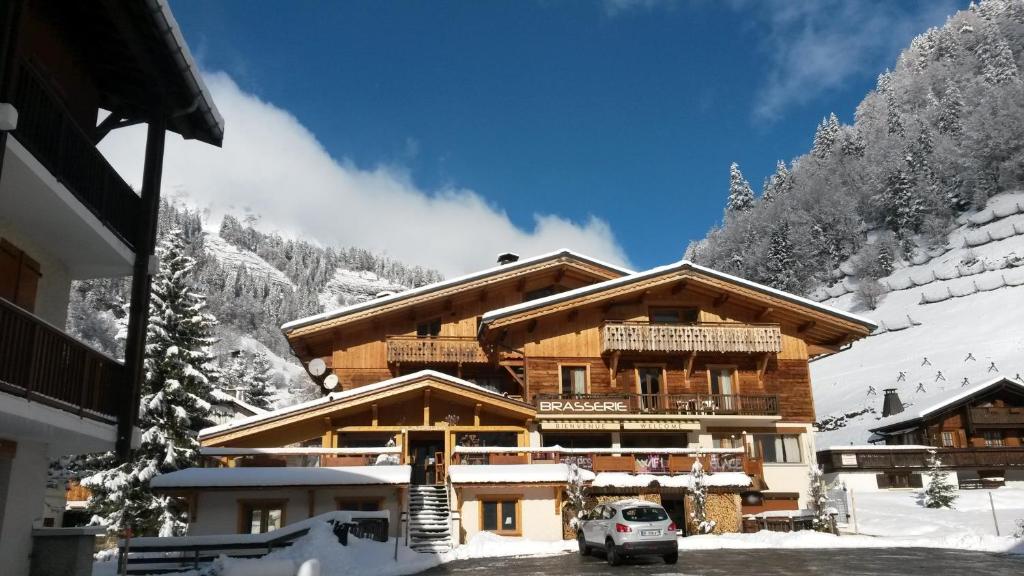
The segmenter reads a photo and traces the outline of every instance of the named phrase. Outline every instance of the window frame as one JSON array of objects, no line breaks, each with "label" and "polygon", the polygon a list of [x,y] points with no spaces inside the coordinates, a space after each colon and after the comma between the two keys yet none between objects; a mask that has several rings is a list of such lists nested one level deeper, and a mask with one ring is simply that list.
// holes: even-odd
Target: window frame
[{"label": "window frame", "polygon": [[[479,531],[484,532],[507,536],[522,536],[522,526],[523,522],[522,511],[522,502],[523,496],[518,494],[488,494],[477,496],[479,512]],[[501,521],[503,517],[503,502],[513,501],[515,504],[515,511],[516,523],[515,530],[503,530]],[[496,530],[488,530],[484,524],[484,504],[493,501],[496,505],[496,518],[498,526]]]},{"label": "window frame", "polygon": [[[335,497],[335,510],[342,511],[364,512],[373,511],[380,511],[385,510],[385,498],[369,496],[364,498],[356,497]],[[374,504],[375,510],[368,510],[364,508],[356,508],[350,507],[353,503],[366,504]]]},{"label": "window frame", "polygon": [[[739,375],[740,373],[738,365],[732,364],[706,364],[706,381],[708,394],[715,394],[736,396],[740,394],[740,380]],[[712,371],[718,371],[729,369],[730,370],[732,374],[732,386],[733,390],[728,394],[717,393],[713,391]]]},{"label": "window frame", "polygon": [[[940,430],[939,441],[941,447],[948,447],[953,448],[957,447],[956,444],[956,431],[952,430]],[[947,438],[948,436],[949,443],[947,443]]]},{"label": "window frame", "polygon": [[30,256],[15,244],[4,238],[0,238],[0,272],[4,272],[4,260],[11,269],[6,273],[10,274],[6,284],[0,284],[0,297],[31,313],[35,313],[36,306],[40,290],[40,284],[43,276],[39,262]]},{"label": "window frame", "polygon": [[[443,318],[438,316],[423,320],[417,320],[414,330],[416,338],[428,339],[440,337],[443,327]],[[420,333],[420,326],[426,326],[427,330],[422,336]],[[431,334],[435,322],[437,327],[437,334]]]},{"label": "window frame", "polygon": [[[569,362],[563,363],[559,362],[558,365],[559,387],[559,393],[562,397],[566,395],[563,377],[563,368],[584,368],[584,391],[582,394],[591,394],[591,366],[589,363]],[[569,393],[574,395],[577,393]]]},{"label": "window frame", "polygon": [[[788,433],[764,432],[752,434],[752,440],[755,451],[756,457],[761,460],[764,465],[780,465],[801,466],[805,465],[804,458],[805,448],[801,439],[802,434],[798,433]],[[763,445],[761,441],[765,436],[778,437],[792,437],[796,438],[798,453],[798,460],[793,462],[785,461],[785,441],[782,442],[783,452],[783,461],[767,461]]]},{"label": "window frame", "polygon": [[[700,323],[700,308],[692,306],[650,306],[648,309],[648,323],[655,325],[670,325],[674,324],[683,325],[695,325]],[[676,312],[676,320],[671,322],[655,321],[655,314],[659,313]],[[685,319],[686,314],[691,311],[696,313],[692,322]]]},{"label": "window frame", "polygon": [[280,524],[283,529],[287,524],[287,507],[288,499],[272,498],[274,499],[240,499],[237,501],[238,507],[238,534],[251,534],[252,516],[253,510],[259,510],[267,512],[261,516],[261,529],[260,534],[269,532],[269,511],[279,509],[281,513],[281,517]]},{"label": "window frame", "polygon": [[984,440],[984,446],[987,447],[997,447],[995,448],[1005,447],[1005,442],[1006,436],[1002,430],[985,430],[981,432]]}]

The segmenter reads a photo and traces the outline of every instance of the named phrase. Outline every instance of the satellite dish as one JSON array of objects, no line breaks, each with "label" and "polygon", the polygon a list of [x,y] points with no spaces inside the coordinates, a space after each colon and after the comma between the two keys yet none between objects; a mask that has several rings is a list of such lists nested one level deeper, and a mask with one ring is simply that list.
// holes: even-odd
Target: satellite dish
[{"label": "satellite dish", "polygon": [[316,377],[322,376],[326,371],[326,365],[322,358],[315,358],[308,363],[308,369],[311,374]]},{"label": "satellite dish", "polygon": [[337,387],[339,382],[338,377],[334,374],[330,374],[325,378],[323,383],[324,387],[328,390],[332,390]]}]

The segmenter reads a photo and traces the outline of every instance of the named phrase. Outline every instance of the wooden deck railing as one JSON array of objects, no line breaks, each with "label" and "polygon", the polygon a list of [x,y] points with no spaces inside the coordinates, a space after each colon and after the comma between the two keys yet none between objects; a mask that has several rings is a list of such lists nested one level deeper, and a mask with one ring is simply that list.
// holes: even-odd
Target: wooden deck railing
[{"label": "wooden deck railing", "polygon": [[[682,454],[631,453],[617,454],[598,453],[588,454],[572,454],[548,453],[531,451],[518,454],[496,453],[468,454],[453,454],[453,464],[483,465],[512,464],[544,464],[575,463],[581,468],[595,472],[621,472],[639,474],[681,474],[690,472],[696,457]],[[704,470],[711,472],[743,472],[752,476],[763,476],[762,460],[750,458],[744,454],[706,454],[701,457]],[[630,453],[638,449],[628,449]]]},{"label": "wooden deck railing", "polygon": [[975,407],[970,409],[970,415],[972,423],[976,425],[1024,425],[1024,407]]},{"label": "wooden deck railing", "polygon": [[127,245],[134,249],[137,223],[141,208],[140,198],[99,152],[92,137],[79,126],[33,65],[23,61],[19,63],[11,101],[18,110],[18,124],[13,136],[39,161],[86,207]]},{"label": "wooden deck railing", "polygon": [[540,394],[535,396],[535,403],[540,413],[593,413],[672,414],[698,416],[705,415],[732,415],[773,416],[779,414],[778,398],[774,395],[734,395],[712,394],[627,394],[594,394],[578,395]]},{"label": "wooden deck railing", "polygon": [[470,337],[424,337],[392,336],[387,338],[387,359],[389,363],[411,362],[416,363],[486,363],[490,360],[487,352],[483,349],[477,339]]},{"label": "wooden deck railing", "polygon": [[[922,449],[907,449],[895,446],[890,450],[881,449],[871,450],[830,450],[819,452],[818,457],[819,463],[828,471],[856,469],[884,470],[903,469],[926,469],[930,450]],[[937,448],[933,449],[944,467],[955,468],[986,467],[1024,467],[1024,447],[970,447],[966,448]]]},{"label": "wooden deck railing", "polygon": [[753,353],[776,353],[781,351],[781,331],[779,325],[724,323],[679,324],[657,324],[633,322],[606,322],[601,330],[603,352],[726,352]]},{"label": "wooden deck railing", "polygon": [[118,397],[127,392],[124,387],[126,374],[122,364],[96,351],[26,311],[0,297],[0,391],[24,397],[34,402],[44,403],[82,416],[105,422],[116,422]]}]

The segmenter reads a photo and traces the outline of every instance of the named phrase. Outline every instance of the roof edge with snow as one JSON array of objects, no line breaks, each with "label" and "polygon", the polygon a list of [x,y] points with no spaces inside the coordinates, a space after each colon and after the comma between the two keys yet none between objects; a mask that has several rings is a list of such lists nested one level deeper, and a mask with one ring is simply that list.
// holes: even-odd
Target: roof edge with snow
[{"label": "roof edge with snow", "polygon": [[880,426],[868,430],[874,433],[881,431],[891,431],[895,427],[905,426],[909,423],[923,419],[935,413],[963,402],[977,395],[985,392],[995,387],[1003,385],[1013,385],[1024,393],[1024,384],[1003,376],[999,376],[992,379],[970,387],[961,391],[957,394],[929,406],[917,412],[902,412],[893,419]]}]

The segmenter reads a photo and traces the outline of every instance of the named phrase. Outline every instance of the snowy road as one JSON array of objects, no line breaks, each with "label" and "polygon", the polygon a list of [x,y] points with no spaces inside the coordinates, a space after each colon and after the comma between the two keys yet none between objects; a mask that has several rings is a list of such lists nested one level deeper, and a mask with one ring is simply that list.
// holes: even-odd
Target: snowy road
[{"label": "snowy road", "polygon": [[601,556],[582,558],[575,554],[542,557],[496,558],[455,561],[420,573],[420,576],[460,575],[465,576],[488,575],[512,576],[577,574],[596,575],[727,575],[731,576],[746,575],[768,576],[775,575],[875,575],[934,576],[940,574],[985,574],[989,576],[1024,574],[1024,557],[975,552],[908,548],[887,549],[783,550],[740,550],[682,551],[678,566],[668,566],[656,559],[643,560],[618,567],[610,567]]}]

